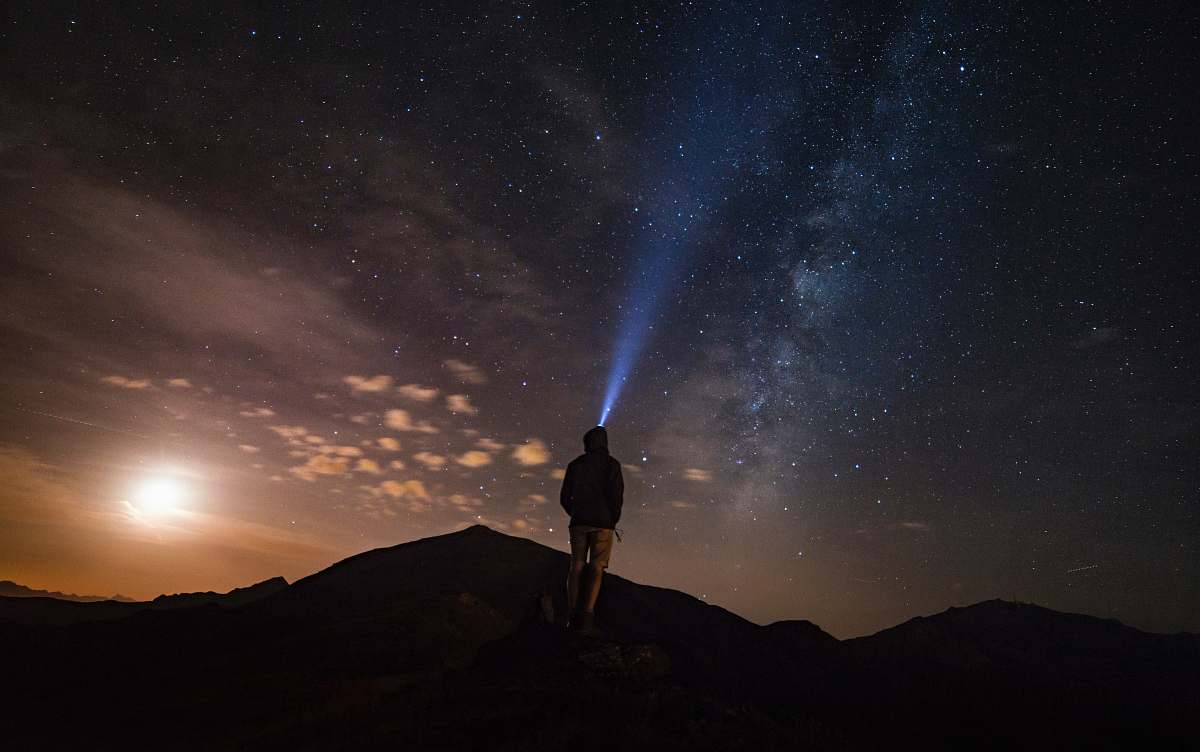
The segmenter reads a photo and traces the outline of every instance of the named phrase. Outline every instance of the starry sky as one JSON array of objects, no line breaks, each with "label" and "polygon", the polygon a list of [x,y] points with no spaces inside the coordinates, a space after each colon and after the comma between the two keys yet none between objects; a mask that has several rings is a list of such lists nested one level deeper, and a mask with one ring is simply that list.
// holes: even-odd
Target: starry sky
[{"label": "starry sky", "polygon": [[302,577],[354,552],[482,524],[566,550],[566,520],[556,501],[560,477],[611,392],[610,449],[625,466],[626,506],[611,571],[638,581],[683,590],[759,622],[806,617],[841,637],[870,633],[914,616],[998,596],[1104,616],[1156,631],[1200,630],[1200,491],[1194,246],[1197,172],[1194,20],[1182,5],[1156,4],[1154,14],[1094,3],[525,3],[297,5],[211,3],[80,7],[6,2],[0,32],[0,347],[0,576],[34,587],[145,598],[164,592],[229,589],[271,576]]}]

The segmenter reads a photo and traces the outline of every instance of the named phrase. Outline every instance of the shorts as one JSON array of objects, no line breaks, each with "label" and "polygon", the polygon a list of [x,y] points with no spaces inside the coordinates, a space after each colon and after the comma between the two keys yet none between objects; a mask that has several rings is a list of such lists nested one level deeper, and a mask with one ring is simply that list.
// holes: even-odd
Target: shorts
[{"label": "shorts", "polygon": [[572,562],[589,562],[607,569],[613,545],[613,530],[589,526],[578,526],[569,528]]}]

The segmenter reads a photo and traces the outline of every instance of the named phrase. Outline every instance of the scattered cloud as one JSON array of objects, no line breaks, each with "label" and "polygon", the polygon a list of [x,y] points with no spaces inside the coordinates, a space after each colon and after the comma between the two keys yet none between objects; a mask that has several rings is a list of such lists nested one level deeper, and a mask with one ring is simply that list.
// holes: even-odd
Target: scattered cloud
[{"label": "scattered cloud", "polygon": [[373,393],[377,393],[387,391],[391,389],[393,384],[393,380],[391,376],[381,374],[373,377],[367,377],[355,375],[348,375],[343,378],[343,383],[349,385],[354,392]]},{"label": "scattered cloud", "polygon": [[291,426],[281,425],[279,426],[269,426],[268,429],[286,439],[293,439],[297,440],[305,437],[308,433],[307,428],[300,426]]},{"label": "scattered cloud", "polygon": [[401,449],[401,445],[399,441],[392,437],[380,437],[377,441],[378,444],[382,449],[390,451],[398,451]]},{"label": "scattered cloud", "polygon": [[900,522],[898,526],[904,529],[922,531],[926,531],[930,530],[930,526],[928,523],[919,521],[907,521],[903,522]]},{"label": "scattered cloud", "polygon": [[447,359],[442,364],[453,373],[458,379],[464,383],[473,384],[486,384],[488,380],[485,374],[476,366],[469,364],[457,359]]},{"label": "scattered cloud", "polygon": [[364,454],[359,447],[353,446],[322,445],[317,448],[320,453],[345,457],[360,457]]},{"label": "scattered cloud", "polygon": [[453,413],[462,413],[468,415],[474,415],[478,413],[478,409],[471,405],[468,395],[464,394],[451,394],[446,396],[446,405],[449,411]]},{"label": "scattered cloud", "polygon": [[555,468],[549,471],[549,476],[551,479],[562,480],[565,476],[565,468]]},{"label": "scattered cloud", "polygon": [[404,470],[406,466],[402,461],[397,459],[394,459],[389,462],[388,468],[395,470]]},{"label": "scattered cloud", "polygon": [[699,468],[686,468],[684,471],[684,478],[691,481],[702,482],[708,482],[712,481],[713,477],[712,473],[707,470]]},{"label": "scattered cloud", "polygon": [[362,413],[350,416],[349,420],[354,423],[361,425],[369,425],[373,416],[373,413]]},{"label": "scattered cloud", "polygon": [[394,498],[414,498],[428,500],[430,495],[423,483],[418,480],[399,481],[395,480],[386,480],[372,490],[377,495],[384,495]]},{"label": "scattered cloud", "polygon": [[360,472],[377,475],[382,473],[383,471],[377,462],[368,458],[360,458],[357,462],[354,468],[355,472]]},{"label": "scattered cloud", "polygon": [[692,509],[697,506],[693,503],[688,501],[680,500],[673,500],[669,502],[670,506],[676,509]]},{"label": "scattered cloud", "polygon": [[100,381],[103,383],[113,386],[130,389],[145,389],[151,387],[151,379],[131,379],[118,375],[104,376]]},{"label": "scattered cloud", "polygon": [[237,447],[243,452],[251,454],[257,453],[261,450],[259,447],[247,444],[241,444]]},{"label": "scattered cloud", "polygon": [[550,461],[550,454],[546,445],[542,440],[535,438],[528,438],[526,443],[519,446],[514,450],[511,456],[517,463],[523,466],[534,466],[544,464]]},{"label": "scattered cloud", "polygon": [[481,438],[476,442],[476,446],[484,450],[496,452],[504,449],[506,445],[489,438]]},{"label": "scattered cloud", "polygon": [[243,417],[258,418],[272,417],[277,414],[272,409],[264,407],[256,407],[246,410],[240,411],[239,415]]},{"label": "scattered cloud", "polygon": [[426,421],[414,422],[411,416],[405,409],[390,409],[385,414],[385,424],[391,429],[403,432],[438,433],[439,429]]},{"label": "scattered cloud", "polygon": [[193,388],[193,384],[186,378],[172,378],[167,380],[167,385],[174,388]]},{"label": "scattered cloud", "polygon": [[441,468],[445,466],[446,460],[445,456],[426,451],[422,451],[414,454],[413,459],[430,468]]},{"label": "scattered cloud", "polygon": [[445,499],[450,505],[461,510],[472,510],[483,506],[484,502],[481,498],[467,496],[462,494],[454,494]]},{"label": "scattered cloud", "polygon": [[398,386],[395,391],[402,396],[415,401],[427,403],[432,401],[438,395],[439,389],[432,387],[426,387],[413,383]]},{"label": "scattered cloud", "polygon": [[349,471],[350,459],[346,457],[333,456],[325,454],[317,454],[309,457],[304,465],[290,468],[291,473],[308,482],[314,482],[318,476],[336,476],[345,474]]},{"label": "scattered cloud", "polygon": [[470,450],[455,457],[454,460],[457,464],[473,468],[492,464],[492,456],[486,452],[475,450]]}]

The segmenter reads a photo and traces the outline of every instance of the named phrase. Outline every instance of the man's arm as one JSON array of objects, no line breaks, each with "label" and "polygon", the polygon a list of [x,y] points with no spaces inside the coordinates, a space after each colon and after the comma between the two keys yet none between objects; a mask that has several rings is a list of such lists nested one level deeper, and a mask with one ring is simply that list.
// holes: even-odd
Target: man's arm
[{"label": "man's arm", "polygon": [[572,480],[572,465],[569,464],[564,475],[562,486],[560,492],[560,504],[568,515],[572,515],[572,492],[571,488]]},{"label": "man's arm", "polygon": [[620,463],[614,459],[613,461],[614,473],[610,483],[609,506],[612,516],[614,528],[619,520],[621,515],[623,504],[623,478]]}]

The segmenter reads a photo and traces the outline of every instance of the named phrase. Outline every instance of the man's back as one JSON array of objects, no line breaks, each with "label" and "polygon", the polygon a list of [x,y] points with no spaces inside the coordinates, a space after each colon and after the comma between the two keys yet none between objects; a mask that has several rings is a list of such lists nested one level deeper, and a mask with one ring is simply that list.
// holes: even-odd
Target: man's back
[{"label": "man's back", "polygon": [[608,454],[606,433],[601,429],[592,429],[584,438],[585,452],[570,463],[566,471],[560,496],[560,502],[565,511],[571,516],[571,527],[582,526],[613,529],[619,521],[623,502],[623,479],[619,462]]}]

